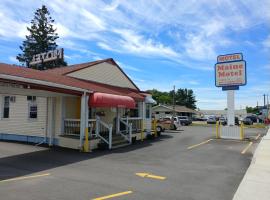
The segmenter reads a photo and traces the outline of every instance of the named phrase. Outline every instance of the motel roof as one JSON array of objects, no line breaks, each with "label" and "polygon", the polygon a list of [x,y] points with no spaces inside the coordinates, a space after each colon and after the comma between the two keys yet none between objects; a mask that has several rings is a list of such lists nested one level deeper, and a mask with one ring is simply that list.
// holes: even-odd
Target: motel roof
[{"label": "motel roof", "polygon": [[[13,82],[24,84],[29,84],[29,82],[34,80],[39,82],[33,86],[37,88],[42,87],[47,83],[51,83],[55,84],[54,86],[50,85],[50,89],[55,88],[62,88],[59,86],[69,86],[68,90],[75,94],[79,95],[78,94],[79,89],[81,89],[80,93],[84,90],[90,93],[93,92],[100,92],[104,93],[120,95],[125,96],[129,96],[135,99],[139,100],[143,100],[145,95],[138,89],[138,90],[128,88],[113,86],[95,82],[83,80],[63,75],[60,71],[67,73],[75,69],[81,68],[89,66],[89,63],[81,64],[74,66],[58,68],[54,71],[59,71],[59,73],[52,73],[54,70],[50,70],[41,71],[20,66],[5,64],[0,62],[0,81],[10,82],[15,83]],[[105,61],[104,60],[101,61],[91,62],[96,64],[100,63]],[[65,93],[69,91],[66,90],[61,92]],[[15,82],[13,77],[17,78]]]}]

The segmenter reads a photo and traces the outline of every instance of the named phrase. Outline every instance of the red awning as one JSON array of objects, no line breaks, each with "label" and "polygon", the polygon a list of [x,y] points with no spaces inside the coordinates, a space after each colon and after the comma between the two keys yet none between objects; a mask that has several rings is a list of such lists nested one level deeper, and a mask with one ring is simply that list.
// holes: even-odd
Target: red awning
[{"label": "red awning", "polygon": [[130,108],[135,108],[136,106],[134,99],[128,96],[115,95],[111,94],[103,93],[95,92],[97,93],[92,94],[89,99],[89,106],[92,107],[113,107]]}]

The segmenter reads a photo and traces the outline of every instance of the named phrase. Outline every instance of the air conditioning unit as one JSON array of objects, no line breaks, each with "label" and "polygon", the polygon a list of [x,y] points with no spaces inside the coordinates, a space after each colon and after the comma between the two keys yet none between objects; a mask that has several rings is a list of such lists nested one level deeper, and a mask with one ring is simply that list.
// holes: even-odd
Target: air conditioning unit
[{"label": "air conditioning unit", "polygon": [[10,101],[11,103],[15,103],[16,101],[16,96],[10,96]]}]

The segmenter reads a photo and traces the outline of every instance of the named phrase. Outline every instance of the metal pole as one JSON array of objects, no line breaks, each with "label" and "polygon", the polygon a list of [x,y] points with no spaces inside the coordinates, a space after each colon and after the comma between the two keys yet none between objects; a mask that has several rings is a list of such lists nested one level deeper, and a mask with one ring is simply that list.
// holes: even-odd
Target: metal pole
[{"label": "metal pole", "polygon": [[265,108],[266,98],[265,100],[266,95],[264,93],[263,97],[264,95],[264,106]]},{"label": "metal pole", "polygon": [[234,90],[228,90],[227,93],[227,114],[228,122],[228,126],[234,126],[235,124],[235,117],[234,108],[235,110],[234,105]]},{"label": "metal pole", "polygon": [[173,86],[173,117],[175,117],[175,86]]}]

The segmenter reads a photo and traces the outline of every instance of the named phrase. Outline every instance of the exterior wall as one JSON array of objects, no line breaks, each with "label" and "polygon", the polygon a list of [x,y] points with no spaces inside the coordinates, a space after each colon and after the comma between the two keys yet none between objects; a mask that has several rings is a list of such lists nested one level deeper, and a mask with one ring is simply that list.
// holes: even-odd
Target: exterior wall
[{"label": "exterior wall", "polygon": [[76,71],[72,73],[68,74],[68,76],[69,76],[82,79],[87,80],[93,81],[110,85],[129,88],[136,89],[136,88],[127,77],[123,74],[121,70],[120,70],[114,65],[107,63],[102,63],[91,67]]},{"label": "exterior wall", "polygon": [[3,101],[4,96],[15,96],[15,95],[10,95],[0,94],[0,117],[0,133],[22,134],[27,135],[45,136],[46,131],[47,111],[47,99],[42,97],[37,97],[37,101],[38,113],[37,119],[29,119],[28,116],[28,105],[27,96],[22,96],[16,95],[16,99],[15,103],[10,102],[10,115],[8,119],[3,119]]},{"label": "exterior wall", "polygon": [[65,104],[65,118],[76,119],[80,119],[80,97],[66,97],[64,98]]}]

